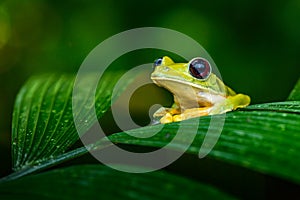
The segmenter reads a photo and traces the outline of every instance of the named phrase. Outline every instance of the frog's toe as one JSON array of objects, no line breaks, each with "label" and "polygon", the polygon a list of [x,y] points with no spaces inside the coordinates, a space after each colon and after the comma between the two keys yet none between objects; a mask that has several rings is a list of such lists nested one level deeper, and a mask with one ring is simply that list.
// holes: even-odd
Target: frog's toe
[{"label": "frog's toe", "polygon": [[169,113],[168,113],[160,119],[160,123],[164,124],[173,122],[173,116]]},{"label": "frog's toe", "polygon": [[151,121],[150,125],[155,125],[160,124],[160,119],[156,118],[153,118]]},{"label": "frog's toe", "polygon": [[166,115],[167,111],[168,113],[168,108],[162,107],[161,107],[156,111],[155,112],[153,115],[153,117],[161,117],[165,115]]},{"label": "frog's toe", "polygon": [[179,115],[174,115],[173,117],[173,121],[176,122],[181,121],[185,119],[184,117],[185,116],[181,114]]}]

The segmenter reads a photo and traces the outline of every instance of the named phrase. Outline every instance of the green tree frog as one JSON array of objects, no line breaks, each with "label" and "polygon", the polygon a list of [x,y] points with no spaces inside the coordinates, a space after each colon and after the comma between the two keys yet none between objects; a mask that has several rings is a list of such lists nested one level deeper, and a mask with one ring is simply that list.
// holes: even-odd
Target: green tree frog
[{"label": "green tree frog", "polygon": [[230,88],[225,85],[216,75],[212,73],[212,69],[210,64],[206,59],[199,57],[194,58],[187,63],[175,63],[170,57],[165,56],[154,61],[154,70],[151,76],[152,81],[157,85],[165,88],[173,94],[174,98],[174,103],[171,108],[167,108],[163,107],[157,110],[154,114],[154,118],[160,118],[160,123],[167,123],[184,120],[190,118],[209,115],[220,114],[240,108],[246,107],[250,102],[250,96],[242,94],[237,94]]}]

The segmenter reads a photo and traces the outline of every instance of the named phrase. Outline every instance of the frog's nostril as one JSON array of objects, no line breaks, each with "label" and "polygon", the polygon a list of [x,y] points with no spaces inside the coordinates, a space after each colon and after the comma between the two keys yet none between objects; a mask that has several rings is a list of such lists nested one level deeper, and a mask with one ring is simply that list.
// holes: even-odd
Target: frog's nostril
[{"label": "frog's nostril", "polygon": [[169,72],[170,68],[166,66],[162,68],[164,69],[163,70],[167,72],[168,70]]}]

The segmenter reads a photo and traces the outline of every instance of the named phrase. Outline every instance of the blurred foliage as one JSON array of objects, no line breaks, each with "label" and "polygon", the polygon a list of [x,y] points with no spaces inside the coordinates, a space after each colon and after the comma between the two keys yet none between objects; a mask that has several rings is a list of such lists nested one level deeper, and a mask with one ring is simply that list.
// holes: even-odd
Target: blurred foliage
[{"label": "blurred foliage", "polygon": [[[300,25],[298,21],[300,17],[300,0],[276,1],[268,0],[264,1],[252,0],[230,2],[222,0],[212,2],[207,0],[195,2],[191,0],[181,1],[129,1],[88,1],[80,0],[74,1],[40,0],[1,0],[0,5],[0,146],[0,159],[8,161],[1,164],[0,175],[6,174],[10,168],[9,151],[10,145],[11,121],[14,99],[20,87],[28,77],[34,74],[48,72],[63,72],[76,73],[82,62],[89,52],[102,41],[111,36],[125,30],[138,27],[155,26],[174,29],[190,36],[199,42],[210,54],[218,66],[225,82],[235,90],[250,95],[253,103],[277,101],[285,100],[299,76],[300,69],[298,56],[300,47]],[[121,64],[136,66],[137,62],[148,62],[153,60],[162,53],[153,49],[153,53],[142,53],[122,59]],[[145,111],[137,112],[135,108],[147,110],[148,100],[152,103],[154,98],[147,98],[147,90],[141,95],[135,95],[142,98],[133,101],[136,106],[131,106],[136,113],[144,115]],[[161,94],[162,89],[157,89],[157,93]],[[165,95],[161,99],[156,101],[164,101]],[[167,99],[171,101],[170,95]]]}]

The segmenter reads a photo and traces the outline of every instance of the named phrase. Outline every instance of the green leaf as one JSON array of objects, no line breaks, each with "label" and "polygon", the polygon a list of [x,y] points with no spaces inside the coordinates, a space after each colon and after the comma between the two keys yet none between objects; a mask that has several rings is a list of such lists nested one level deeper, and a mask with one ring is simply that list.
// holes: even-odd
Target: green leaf
[{"label": "green leaf", "polygon": [[[90,82],[91,74],[84,75],[82,79],[85,87],[80,88],[79,92],[76,96],[77,100],[81,102],[82,106],[77,113],[72,113],[72,94],[75,80],[74,76],[66,75],[49,75],[33,76],[21,89],[16,99],[13,115],[12,132],[12,144],[13,166],[14,170],[18,171],[22,169],[25,169],[62,154],[73,144],[77,141],[79,137],[73,121],[73,114],[82,116],[83,121],[78,128],[83,132],[87,131],[97,119],[90,118],[94,103],[86,101],[92,94],[88,86]],[[122,72],[113,72],[104,75],[98,85],[95,96],[95,105],[97,117],[100,118],[111,105],[111,95],[114,85],[120,76]]]},{"label": "green leaf", "polygon": [[[300,173],[298,173],[300,162],[300,101],[292,101],[290,102],[284,102],[254,105],[248,107],[240,111],[231,112],[227,113],[225,123],[220,138],[208,156],[224,161],[268,174],[284,178],[300,183]],[[198,154],[203,141],[209,127],[213,130],[211,137],[217,137],[218,127],[210,127],[211,116],[206,117],[201,117],[198,129],[195,133],[195,126],[198,122],[199,118],[187,120],[182,124],[178,123],[174,123],[163,125],[158,125],[162,130],[158,132],[155,136],[145,139],[141,136],[151,134],[156,131],[158,127],[152,126],[145,127],[129,131],[126,133],[116,133],[108,137],[111,141],[117,143],[130,144],[162,148],[171,141],[177,133],[179,127],[184,130],[187,137],[193,134],[197,135],[186,153]],[[171,148],[178,150],[184,150],[184,137],[179,141],[173,141]],[[221,115],[215,115],[214,118],[218,117],[222,118]],[[133,133],[136,137],[129,136]]]},{"label": "green leaf", "polygon": [[[300,163],[300,158],[298,154],[300,147],[297,142],[299,140],[300,126],[300,101],[291,101],[289,102],[282,102],[265,104],[253,105],[241,110],[227,113],[224,128],[217,144],[208,156],[265,173],[277,176],[300,183],[300,174],[295,172]],[[51,107],[51,112],[44,105],[52,105],[39,102],[33,94],[42,94],[46,87],[47,90],[44,99],[48,99],[56,100],[51,104],[56,105],[58,96],[66,95],[67,90],[58,88],[62,87],[67,88],[68,78],[72,82],[72,78],[65,76],[59,78],[46,76],[48,77],[35,77],[24,86],[19,95],[16,102],[16,108],[14,112],[13,133],[13,152],[16,169],[24,169],[2,180],[4,181],[11,180],[39,170],[43,169],[84,154],[89,150],[100,149],[107,147],[104,141],[100,142],[100,146],[90,145],[87,149],[81,148],[62,154],[68,147],[65,143],[57,143],[55,137],[74,137],[73,142],[78,138],[72,119],[68,125],[72,127],[69,130],[65,129],[49,136],[49,132],[42,132],[42,138],[48,138],[36,144],[36,139],[39,134],[35,134],[40,130],[36,130],[34,135],[29,131],[34,129],[23,129],[19,127],[31,127],[29,123],[37,119],[32,116],[37,116],[34,111],[36,105],[41,110],[36,124],[42,123],[41,116],[48,116],[44,112],[52,113],[53,110],[60,110],[58,105]],[[198,118],[187,120],[184,124],[174,123],[165,125],[151,126],[141,128],[129,131],[136,135],[150,135],[156,132],[157,128],[164,128],[153,137],[145,139],[137,138],[132,137],[126,133],[117,133],[110,136],[111,141],[118,143],[155,147],[161,148],[167,145],[176,134],[179,126],[185,130],[185,135],[194,134],[196,129],[196,138],[186,153],[198,154],[201,147],[210,123],[211,117],[200,117],[200,126],[195,128]],[[109,81],[104,81],[99,86],[96,107],[100,117],[109,105],[110,94],[106,91],[113,87],[111,83],[116,74],[114,72],[113,76],[107,75]],[[61,144],[59,151],[49,151],[48,155],[43,154],[37,158],[33,153],[39,153],[36,149],[42,148],[55,149],[57,144]],[[172,144],[169,148],[183,150],[184,137],[182,140]],[[56,118],[49,114],[48,118],[56,121],[49,120],[47,124],[58,123]],[[93,121],[86,120],[90,123],[84,124],[82,130],[87,130]],[[90,114],[89,109],[83,108],[88,120]],[[53,139],[54,143],[47,143],[47,139]],[[62,111],[65,115],[73,117],[66,111]],[[212,127],[213,133],[217,131],[215,127]],[[223,117],[217,115],[213,118]],[[24,144],[32,144],[31,147]],[[54,93],[57,97],[53,97]]]},{"label": "green leaf", "polygon": [[298,79],[298,81],[290,94],[288,98],[288,100],[293,101],[300,100],[300,79]]},{"label": "green leaf", "polygon": [[98,165],[80,165],[47,172],[22,178],[14,181],[4,183],[0,185],[0,199],[75,199],[162,199],[189,199],[192,197],[196,199],[231,199],[233,198],[209,185],[201,184],[197,182],[167,173],[157,172],[141,174],[133,174],[120,172],[104,166]]},{"label": "green leaf", "polygon": [[[227,113],[224,126],[220,137],[217,143],[208,155],[210,157],[261,172],[267,174],[278,176],[300,184],[300,175],[297,171],[300,164],[300,146],[298,141],[300,140],[300,101],[291,101],[289,102],[283,102],[253,105],[239,111],[231,112]],[[196,134],[194,141],[186,152],[193,154],[198,154],[210,124],[211,116],[197,118],[186,120],[184,124],[174,123],[163,125],[149,126],[137,129],[131,130],[126,133],[116,133],[109,136],[110,140],[115,143],[154,147],[165,147],[177,133],[179,126],[184,129],[187,136],[191,134]],[[90,150],[100,150],[106,147],[105,141],[101,141],[99,146],[96,144],[89,145],[88,149],[82,148],[54,157],[50,161],[46,161],[22,174],[14,174],[10,177],[4,178],[3,181],[11,180],[35,171],[46,168],[78,156],[82,155]],[[174,142],[168,147],[178,150],[184,150],[185,144],[184,137]],[[212,138],[219,127],[210,127],[212,130]],[[156,132],[155,136],[149,138],[143,139],[143,135],[150,135]],[[200,119],[200,123],[195,132],[195,125],[197,124]],[[215,115],[214,118],[218,117],[223,118],[219,115]],[[128,134],[132,134],[138,137],[133,137]],[[161,127],[162,130],[156,133]]]}]

